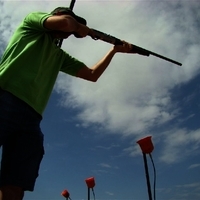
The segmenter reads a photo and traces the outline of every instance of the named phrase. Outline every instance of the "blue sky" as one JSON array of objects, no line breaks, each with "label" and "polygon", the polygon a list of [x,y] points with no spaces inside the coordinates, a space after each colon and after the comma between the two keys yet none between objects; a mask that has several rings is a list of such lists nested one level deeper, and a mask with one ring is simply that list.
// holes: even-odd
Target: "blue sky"
[{"label": "blue sky", "polygon": [[[155,149],[152,154],[155,163],[157,175],[156,195],[159,200],[198,200],[200,196],[200,163],[199,158],[200,142],[199,111],[199,96],[200,86],[199,82],[200,62],[199,33],[200,6],[198,1],[115,1],[77,0],[74,9],[76,13],[86,18],[90,27],[110,34],[133,43],[142,47],[169,57],[182,63],[181,67],[152,56],[148,57],[133,55],[117,54],[109,67],[97,83],[92,83],[71,77],[61,73],[58,78],[43,117],[43,121],[41,125],[45,138],[45,155],[40,168],[40,175],[37,180],[34,192],[26,192],[24,200],[49,199],[56,200],[63,199],[60,194],[64,189],[68,189],[73,200],[87,200],[87,188],[84,180],[91,176],[95,177],[96,185],[94,189],[97,200],[143,200],[148,199],[142,154],[140,149],[135,141],[151,134]],[[1,56],[9,39],[16,27],[26,14],[33,11],[40,11],[49,12],[56,7],[69,5],[70,1],[0,1],[1,9],[0,22],[0,54]],[[91,67],[110,49],[112,45],[99,41],[94,41],[90,38],[78,39],[71,37],[63,43],[62,48]],[[149,171],[153,186],[153,170],[149,157]]]}]

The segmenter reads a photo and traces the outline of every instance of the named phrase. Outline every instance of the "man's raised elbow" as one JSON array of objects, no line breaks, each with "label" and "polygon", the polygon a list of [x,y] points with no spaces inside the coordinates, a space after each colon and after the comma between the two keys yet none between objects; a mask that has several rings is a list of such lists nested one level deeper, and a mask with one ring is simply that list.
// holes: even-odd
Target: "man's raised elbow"
[{"label": "man's raised elbow", "polygon": [[97,82],[99,77],[91,76],[87,77],[81,77],[84,79],[91,82],[95,82],[93,83]]},{"label": "man's raised elbow", "polygon": [[86,67],[84,67],[77,73],[77,77],[87,80],[93,82],[97,82],[97,81],[99,77],[99,76],[96,75],[93,70],[85,66]]},{"label": "man's raised elbow", "polygon": [[99,81],[98,80],[98,78],[94,78],[90,81],[95,82]]}]

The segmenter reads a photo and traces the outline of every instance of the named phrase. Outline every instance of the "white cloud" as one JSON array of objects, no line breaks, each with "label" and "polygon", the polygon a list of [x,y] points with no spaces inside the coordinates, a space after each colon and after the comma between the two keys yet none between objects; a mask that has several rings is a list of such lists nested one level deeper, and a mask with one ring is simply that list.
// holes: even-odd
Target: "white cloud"
[{"label": "white cloud", "polygon": [[138,144],[137,147],[135,144],[135,146],[131,146],[127,148],[126,148],[123,150],[124,152],[129,154],[130,156],[134,157],[142,154],[142,152]]},{"label": "white cloud", "polygon": [[119,147],[120,145],[111,144],[111,145],[107,147],[105,146],[97,146],[96,148],[107,150],[109,150],[113,148]]},{"label": "white cloud", "polygon": [[200,148],[200,129],[198,129],[195,131],[191,131],[184,129],[180,129],[176,130],[172,130],[165,132],[164,136],[165,138],[164,144],[164,148],[161,156],[160,159],[161,160],[167,163],[171,163],[178,162],[183,159],[185,159],[190,155],[196,152],[197,153],[199,153],[195,151]]},{"label": "white cloud", "polygon": [[100,163],[99,165],[104,168],[110,168],[112,167],[108,164],[104,163]]},{"label": "white cloud", "polygon": [[194,188],[198,189],[199,192],[200,186],[200,182],[196,182],[187,184],[179,185],[175,186],[178,188],[185,188],[189,189]]},{"label": "white cloud", "polygon": [[111,196],[115,195],[114,194],[113,192],[106,191],[106,195],[107,194]]},{"label": "white cloud", "polygon": [[200,164],[193,164],[189,166],[188,169],[193,169],[199,167],[200,167]]}]

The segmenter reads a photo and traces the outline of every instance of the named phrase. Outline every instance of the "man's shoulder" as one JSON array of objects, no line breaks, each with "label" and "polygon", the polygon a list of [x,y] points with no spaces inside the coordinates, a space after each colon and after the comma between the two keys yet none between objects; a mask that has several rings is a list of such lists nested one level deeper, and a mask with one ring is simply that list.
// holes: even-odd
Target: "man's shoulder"
[{"label": "man's shoulder", "polygon": [[50,13],[38,11],[33,11],[35,12],[31,12],[27,14],[25,18],[29,16],[33,17],[32,16],[34,17],[35,16],[51,15]]},{"label": "man's shoulder", "polygon": [[49,17],[52,16],[50,13],[42,12],[32,12],[27,15],[26,16],[23,21],[23,24],[26,26],[33,28],[35,27],[36,29],[40,28],[39,29],[43,28],[41,29],[45,28],[43,26],[44,21]]},{"label": "man's shoulder", "polygon": [[25,18],[23,19],[26,20],[30,20],[33,19],[31,20],[46,18],[52,16],[50,13],[42,12],[32,12],[28,14],[27,14]]}]

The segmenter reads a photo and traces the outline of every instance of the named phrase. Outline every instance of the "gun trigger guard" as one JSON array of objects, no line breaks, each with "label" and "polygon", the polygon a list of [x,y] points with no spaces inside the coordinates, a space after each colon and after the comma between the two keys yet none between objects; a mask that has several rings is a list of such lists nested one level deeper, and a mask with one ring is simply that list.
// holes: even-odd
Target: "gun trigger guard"
[{"label": "gun trigger guard", "polygon": [[91,36],[93,40],[98,40],[99,38]]},{"label": "gun trigger guard", "polygon": [[99,38],[100,37],[96,37],[92,35],[88,35],[94,40],[98,40]]}]

